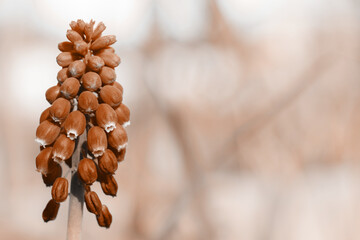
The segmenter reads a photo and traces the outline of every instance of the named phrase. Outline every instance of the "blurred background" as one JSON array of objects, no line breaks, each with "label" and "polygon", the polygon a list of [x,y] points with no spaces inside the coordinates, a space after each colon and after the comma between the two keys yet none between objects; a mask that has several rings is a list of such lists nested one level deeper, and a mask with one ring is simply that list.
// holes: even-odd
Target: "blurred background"
[{"label": "blurred background", "polygon": [[[113,222],[110,229],[98,228],[95,216],[84,210],[83,239],[185,240],[323,240],[360,240],[360,113],[359,109],[360,99],[360,2],[355,0],[186,0],[179,1],[163,0],[46,1],[41,0],[0,0],[0,189],[0,238],[4,240],[12,239],[43,240],[48,239],[65,240],[68,209],[68,202],[61,204],[57,220],[47,223],[42,222],[41,214],[51,195],[35,168],[35,158],[40,150],[34,140],[40,113],[49,106],[45,98],[45,90],[57,83],[56,76],[59,69],[55,59],[58,54],[57,43],[67,40],[65,35],[71,21],[76,19],[103,21],[107,27],[104,34],[115,34],[118,40],[114,46],[123,63],[116,69],[118,81],[124,86],[124,102],[131,109],[131,125],[128,129],[129,143],[126,159],[119,167],[116,174],[119,190],[116,199],[99,193],[102,202],[108,206],[113,216]],[[95,190],[102,192],[97,182]]]}]

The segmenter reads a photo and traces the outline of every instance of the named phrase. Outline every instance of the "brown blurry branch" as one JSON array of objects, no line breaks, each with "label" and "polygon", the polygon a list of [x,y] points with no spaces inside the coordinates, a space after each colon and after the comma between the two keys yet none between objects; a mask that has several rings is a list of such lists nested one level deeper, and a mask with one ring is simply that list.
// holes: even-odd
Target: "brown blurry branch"
[{"label": "brown blurry branch", "polygon": [[275,104],[266,107],[250,120],[237,127],[234,132],[224,143],[218,152],[219,153],[214,154],[215,158],[211,161],[214,163],[213,169],[218,166],[217,162],[221,159],[228,159],[228,153],[233,153],[239,143],[249,138],[249,137],[262,129],[286,109],[291,106],[294,102],[300,98],[303,93],[311,87],[330,66],[334,63],[335,59],[325,54],[321,54],[311,63],[307,70],[304,71],[291,89],[282,96],[279,97]]}]

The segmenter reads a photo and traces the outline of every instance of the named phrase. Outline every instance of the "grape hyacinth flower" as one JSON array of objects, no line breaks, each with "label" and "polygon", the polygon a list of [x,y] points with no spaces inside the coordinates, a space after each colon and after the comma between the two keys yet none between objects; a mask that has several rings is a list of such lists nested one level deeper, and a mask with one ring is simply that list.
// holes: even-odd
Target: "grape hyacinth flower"
[{"label": "grape hyacinth flower", "polygon": [[[106,26],[101,22],[96,26],[93,20],[86,24],[82,19],[70,22],[70,28],[66,34],[68,40],[57,44],[61,53],[57,56],[56,60],[61,69],[57,74],[57,83],[46,91],[45,98],[52,105],[44,110],[40,117],[40,123],[36,131],[36,140],[40,145],[40,152],[36,158],[36,169],[41,173],[45,186],[52,186],[51,197],[42,214],[43,220],[47,222],[55,219],[62,202],[66,201],[70,188],[70,197],[68,227],[68,239],[80,239],[83,201],[90,213],[95,215],[99,226],[109,228],[112,221],[112,216],[107,206],[103,205],[96,192],[90,188],[98,180],[105,195],[116,196],[118,186],[114,176],[115,172],[118,168],[118,163],[124,160],[128,139],[125,128],[130,122],[130,112],[128,108],[123,102],[123,87],[116,80],[115,68],[120,64],[120,59],[111,46],[116,42],[116,37],[112,35],[101,36]],[[69,165],[72,175],[70,185],[66,175],[66,169]],[[81,211],[80,220],[78,216],[77,211]]]}]

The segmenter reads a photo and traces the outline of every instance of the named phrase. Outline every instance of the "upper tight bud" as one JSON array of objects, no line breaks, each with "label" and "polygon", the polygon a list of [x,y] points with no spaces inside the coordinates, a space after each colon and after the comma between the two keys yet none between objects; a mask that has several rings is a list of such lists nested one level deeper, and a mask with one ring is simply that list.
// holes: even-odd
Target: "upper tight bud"
[{"label": "upper tight bud", "polygon": [[47,101],[51,104],[58,98],[61,96],[60,90],[60,86],[58,85],[56,85],[51,87],[46,91],[45,96]]},{"label": "upper tight bud", "polygon": [[67,79],[66,79],[63,83],[60,88],[60,91],[63,96],[68,99],[72,99],[72,98],[76,97],[77,94],[80,88],[80,84],[78,80],[79,79],[73,78],[75,77],[71,77]]},{"label": "upper tight bud", "polygon": [[119,89],[115,87],[110,85],[105,85],[100,91],[100,97],[103,102],[109,105],[114,108],[115,108],[121,104],[123,99],[122,93]]},{"label": "upper tight bud", "polygon": [[71,102],[63,98],[57,98],[59,99],[55,100],[49,110],[49,113],[52,119],[56,122],[61,122],[64,120],[65,120],[69,113],[71,108]]},{"label": "upper tight bud", "polygon": [[85,113],[91,113],[97,110],[98,106],[99,105],[98,100],[94,93],[93,93],[89,91],[85,91],[81,93],[78,99],[78,106],[81,111]]},{"label": "upper tight bud", "polygon": [[81,79],[82,86],[87,90],[90,91],[94,91],[98,90],[101,86],[101,81],[100,77],[97,73],[93,72],[88,72],[84,74]]}]

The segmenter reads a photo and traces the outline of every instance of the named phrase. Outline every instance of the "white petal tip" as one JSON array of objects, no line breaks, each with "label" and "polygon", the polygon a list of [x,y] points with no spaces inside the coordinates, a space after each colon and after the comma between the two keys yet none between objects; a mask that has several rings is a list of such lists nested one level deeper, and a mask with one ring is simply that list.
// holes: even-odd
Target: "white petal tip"
[{"label": "white petal tip", "polygon": [[128,126],[130,126],[130,121],[128,121],[122,124],[124,125],[121,125],[125,128]]},{"label": "white petal tip", "polygon": [[41,145],[43,147],[45,147],[47,144],[45,140],[43,139],[36,138],[35,141]]},{"label": "white petal tip", "polygon": [[127,147],[126,146],[129,144],[127,143],[124,144],[117,147],[117,151],[119,152],[123,149]]},{"label": "white petal tip", "polygon": [[104,130],[108,133],[114,130],[115,128],[116,130],[116,124],[114,122],[110,122],[106,124],[105,123]]}]

